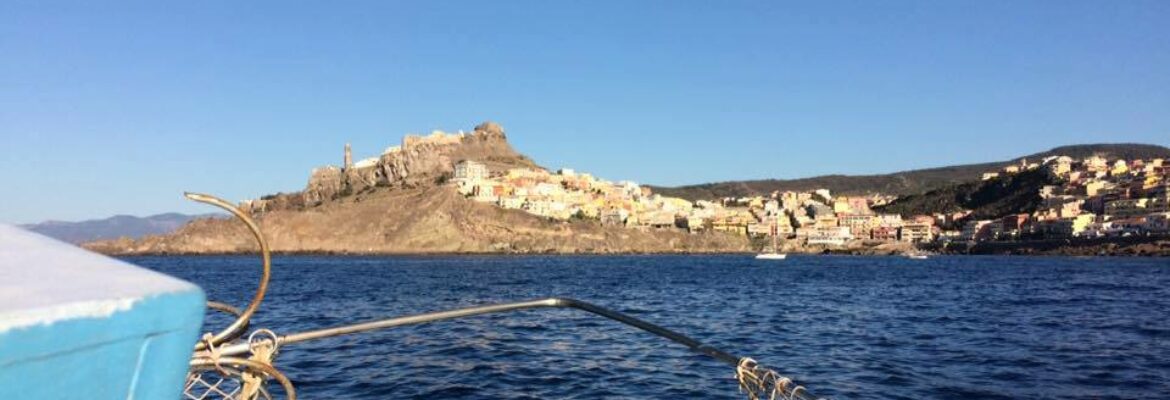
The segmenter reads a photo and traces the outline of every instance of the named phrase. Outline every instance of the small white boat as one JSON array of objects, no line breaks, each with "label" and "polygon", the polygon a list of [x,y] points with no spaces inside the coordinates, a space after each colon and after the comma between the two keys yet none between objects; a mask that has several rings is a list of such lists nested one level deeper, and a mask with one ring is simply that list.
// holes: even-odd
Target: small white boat
[{"label": "small white boat", "polygon": [[778,230],[777,223],[774,222],[771,227],[772,246],[769,252],[757,254],[755,259],[760,260],[783,260],[787,257],[785,253],[778,253],[778,241],[777,243]]},{"label": "small white boat", "polygon": [[925,254],[906,254],[907,258],[919,260],[928,259],[928,256]]},{"label": "small white boat", "polygon": [[786,259],[786,253],[762,253],[755,256],[755,259],[760,260],[782,260]]}]

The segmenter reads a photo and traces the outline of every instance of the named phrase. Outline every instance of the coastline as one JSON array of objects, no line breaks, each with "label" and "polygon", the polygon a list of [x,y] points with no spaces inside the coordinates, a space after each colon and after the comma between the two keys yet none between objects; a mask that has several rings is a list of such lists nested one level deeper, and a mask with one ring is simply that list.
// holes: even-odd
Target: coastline
[{"label": "coastline", "polygon": [[1157,236],[1141,236],[1082,239],[1059,239],[1007,242],[981,242],[973,245],[963,244],[952,244],[941,246],[933,250],[940,253],[953,254],[986,255],[1053,255],[1076,256],[1125,256],[1148,257],[1170,257],[1170,235],[1159,235]]},{"label": "coastline", "polygon": [[[305,250],[301,251],[281,250],[271,252],[275,256],[312,256],[427,257],[450,256],[609,256],[628,256],[697,255],[701,256],[718,255],[734,255],[753,256],[758,252],[738,251],[620,251],[610,252],[584,251],[568,252],[551,250],[542,252],[536,251],[448,251],[392,252],[375,251],[369,252],[330,251]],[[1144,251],[1124,246],[1105,251],[1089,248],[1070,247],[1053,250],[1039,250],[1027,247],[1016,247],[1009,251],[1000,250],[996,251],[976,246],[977,250],[956,250],[927,248],[933,255],[946,256],[989,256],[1082,257],[1086,256],[1097,257],[1149,258],[1170,257],[1170,241],[1155,251]],[[113,257],[159,256],[244,256],[259,255],[259,251],[153,252],[101,252],[101,254]],[[806,256],[852,256],[903,257],[903,253],[879,252],[869,252],[841,249],[826,249],[818,251],[793,251],[786,254]]]}]

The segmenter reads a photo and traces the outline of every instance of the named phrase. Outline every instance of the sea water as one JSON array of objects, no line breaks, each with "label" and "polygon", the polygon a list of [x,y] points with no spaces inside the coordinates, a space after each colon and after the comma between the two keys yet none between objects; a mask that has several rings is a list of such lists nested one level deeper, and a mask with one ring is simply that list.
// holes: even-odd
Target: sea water
[{"label": "sea water", "polygon": [[[420,257],[275,256],[270,290],[252,324],[284,334],[375,319],[493,303],[557,296],[581,299],[677,330],[724,351],[754,358],[805,385],[816,395],[845,399],[954,398],[1165,398],[1170,395],[1170,259],[941,256],[919,261],[900,257],[793,256],[783,261],[755,261],[751,255],[679,256],[462,256]],[[575,310],[542,309],[391,329],[284,346],[276,363],[294,382],[302,399],[459,398],[739,398],[733,368],[655,336]],[[126,260],[198,283],[211,298],[244,307],[255,291],[260,272],[258,257],[252,256],[133,257]],[[215,316],[207,328],[223,328],[225,318]]]}]

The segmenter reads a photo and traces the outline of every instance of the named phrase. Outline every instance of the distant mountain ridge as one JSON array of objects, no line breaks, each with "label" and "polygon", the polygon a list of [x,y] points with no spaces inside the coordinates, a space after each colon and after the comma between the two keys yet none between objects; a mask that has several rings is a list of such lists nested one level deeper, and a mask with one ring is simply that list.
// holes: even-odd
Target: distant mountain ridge
[{"label": "distant mountain ridge", "polygon": [[855,194],[878,193],[897,195],[908,195],[919,194],[945,187],[979,180],[982,173],[996,170],[1010,164],[1018,163],[1020,159],[1039,160],[1045,157],[1059,155],[1082,158],[1098,154],[1112,158],[1170,158],[1170,148],[1148,144],[1118,143],[1114,144],[1090,144],[1063,146],[1005,161],[922,169],[875,175],[829,175],[787,180],[770,179],[766,180],[733,181],[671,187],[650,186],[654,191],[665,196],[679,197],[691,200],[766,195],[774,191],[807,191],[824,188],[835,194]]},{"label": "distant mountain ridge", "polygon": [[188,215],[177,213],[165,213],[143,217],[127,215],[118,215],[107,218],[74,222],[58,221],[46,221],[41,223],[20,225],[21,227],[63,241],[77,244],[90,241],[108,239],[115,239],[123,237],[138,238],[148,235],[153,235],[169,233],[195,219],[217,215],[217,214]]}]

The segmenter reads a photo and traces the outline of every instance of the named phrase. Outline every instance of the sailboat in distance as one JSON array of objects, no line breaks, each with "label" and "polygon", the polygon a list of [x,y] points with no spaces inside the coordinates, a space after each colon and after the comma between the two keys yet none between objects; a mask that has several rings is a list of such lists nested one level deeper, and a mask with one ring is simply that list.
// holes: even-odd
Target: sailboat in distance
[{"label": "sailboat in distance", "polygon": [[759,254],[755,256],[755,259],[760,260],[782,260],[786,259],[787,254],[778,252],[778,220],[781,214],[777,214],[772,222],[770,232],[772,240],[772,243],[770,251]]}]

